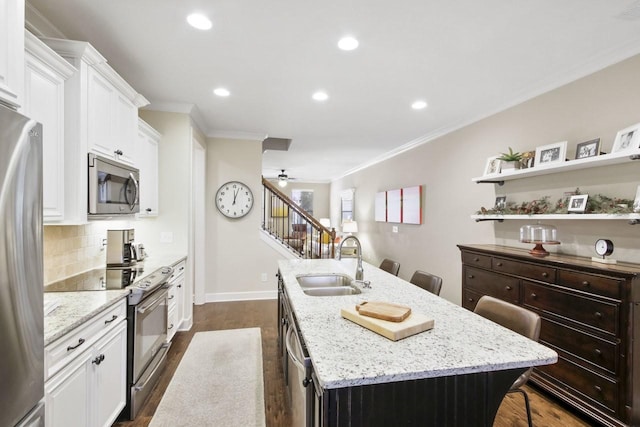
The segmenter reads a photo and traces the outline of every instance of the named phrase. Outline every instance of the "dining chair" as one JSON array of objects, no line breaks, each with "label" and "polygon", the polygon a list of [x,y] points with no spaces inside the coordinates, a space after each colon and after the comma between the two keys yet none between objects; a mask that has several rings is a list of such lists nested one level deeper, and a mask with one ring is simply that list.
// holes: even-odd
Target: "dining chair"
[{"label": "dining chair", "polygon": [[389,259],[384,259],[381,264],[379,268],[387,272],[396,276],[397,276],[399,271],[400,265],[399,263]]},{"label": "dining chair", "polygon": [[[539,337],[541,322],[540,316],[533,312],[526,309],[504,301],[485,295],[480,298],[474,310],[475,313],[537,342]],[[529,427],[533,427],[531,415],[529,399],[525,390],[521,388],[528,380],[533,368],[529,368],[522,374],[516,380],[510,388],[508,393],[518,392],[523,395],[525,403],[528,423]]]},{"label": "dining chair", "polygon": [[442,284],[442,278],[420,270],[416,270],[409,282],[424,289],[436,295],[439,295],[441,290]]}]

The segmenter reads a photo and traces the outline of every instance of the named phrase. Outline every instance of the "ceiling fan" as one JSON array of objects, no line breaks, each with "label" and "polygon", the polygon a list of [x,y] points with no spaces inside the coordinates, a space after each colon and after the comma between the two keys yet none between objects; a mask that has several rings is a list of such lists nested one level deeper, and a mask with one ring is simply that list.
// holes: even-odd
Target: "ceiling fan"
[{"label": "ceiling fan", "polygon": [[289,180],[290,179],[286,173],[285,175],[285,171],[283,168],[281,171],[281,174],[278,175],[278,186],[282,188],[286,187]]}]

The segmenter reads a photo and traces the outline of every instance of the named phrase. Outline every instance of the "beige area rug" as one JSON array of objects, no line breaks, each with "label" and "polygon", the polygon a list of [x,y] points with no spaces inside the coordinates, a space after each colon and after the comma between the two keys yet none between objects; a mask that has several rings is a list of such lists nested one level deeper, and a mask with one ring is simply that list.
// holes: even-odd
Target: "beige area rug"
[{"label": "beige area rug", "polygon": [[265,418],[262,361],[261,334],[259,328],[199,332],[195,334],[168,387],[150,424],[151,427],[201,426],[242,427],[265,426]]}]

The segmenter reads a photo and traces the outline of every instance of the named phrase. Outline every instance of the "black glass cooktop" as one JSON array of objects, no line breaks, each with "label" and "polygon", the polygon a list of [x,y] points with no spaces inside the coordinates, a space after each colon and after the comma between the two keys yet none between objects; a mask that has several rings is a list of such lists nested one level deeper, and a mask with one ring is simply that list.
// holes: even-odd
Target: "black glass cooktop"
[{"label": "black glass cooktop", "polygon": [[44,291],[49,292],[88,291],[111,290],[115,290],[124,288],[134,283],[135,279],[144,276],[144,271],[142,266],[100,268],[88,271],[45,286]]}]

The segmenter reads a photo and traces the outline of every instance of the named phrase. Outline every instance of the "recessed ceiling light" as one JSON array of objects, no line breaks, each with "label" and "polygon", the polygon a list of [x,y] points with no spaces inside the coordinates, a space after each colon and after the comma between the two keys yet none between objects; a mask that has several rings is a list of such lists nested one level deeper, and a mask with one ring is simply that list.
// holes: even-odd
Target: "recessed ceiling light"
[{"label": "recessed ceiling light", "polygon": [[359,45],[359,44],[358,40],[353,37],[349,36],[346,36],[339,40],[338,45],[339,48],[343,50],[348,51],[356,49]]},{"label": "recessed ceiling light", "polygon": [[427,103],[424,101],[422,101],[418,100],[420,101],[416,101],[410,106],[414,109],[418,110],[423,109],[427,107]]},{"label": "recessed ceiling light", "polygon": [[313,99],[317,101],[324,101],[328,99],[328,95],[326,92],[322,91],[316,91],[312,96]]},{"label": "recessed ceiling light", "polygon": [[212,23],[207,17],[202,14],[198,13],[193,13],[187,17],[187,22],[192,26],[197,29],[204,30],[208,30],[212,28]]},{"label": "recessed ceiling light", "polygon": [[230,91],[224,88],[217,88],[213,91],[215,95],[222,97],[226,97],[230,95]]}]

